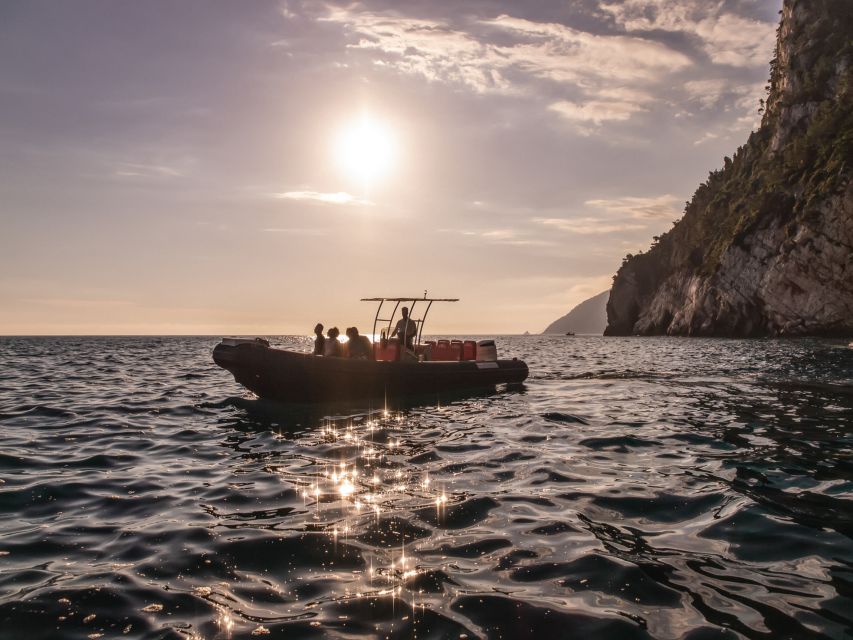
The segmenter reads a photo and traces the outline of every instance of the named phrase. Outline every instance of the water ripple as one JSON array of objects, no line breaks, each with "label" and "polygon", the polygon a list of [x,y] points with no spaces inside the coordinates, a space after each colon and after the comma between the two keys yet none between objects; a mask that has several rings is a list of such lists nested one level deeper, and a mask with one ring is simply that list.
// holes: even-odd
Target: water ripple
[{"label": "water ripple", "polygon": [[[832,340],[712,340],[531,337],[499,338],[501,352],[528,360],[532,377],[522,389],[390,406],[284,407],[252,398],[210,360],[213,338],[0,338],[0,427],[5,437],[0,462],[0,584],[0,638],[217,638],[264,637],[511,638],[538,637],[699,639],[706,638],[841,638],[853,625],[853,351]],[[308,349],[308,339],[269,337],[273,344]]]}]

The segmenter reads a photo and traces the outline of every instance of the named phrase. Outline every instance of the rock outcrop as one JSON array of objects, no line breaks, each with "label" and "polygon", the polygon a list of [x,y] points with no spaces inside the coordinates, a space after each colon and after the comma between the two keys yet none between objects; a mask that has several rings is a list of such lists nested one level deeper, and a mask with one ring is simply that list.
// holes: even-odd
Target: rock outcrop
[{"label": "rock outcrop", "polygon": [[658,334],[711,336],[808,335],[853,335],[853,81],[853,0],[785,0],[771,72],[769,94],[760,129],[697,189],[682,218],[645,253],[627,257],[615,277],[607,307],[608,323],[605,335]]},{"label": "rock outcrop", "polygon": [[552,323],[544,330],[543,334],[564,334],[571,332],[582,334],[602,334],[607,324],[606,307],[610,291],[605,291],[578,304],[567,314]]}]

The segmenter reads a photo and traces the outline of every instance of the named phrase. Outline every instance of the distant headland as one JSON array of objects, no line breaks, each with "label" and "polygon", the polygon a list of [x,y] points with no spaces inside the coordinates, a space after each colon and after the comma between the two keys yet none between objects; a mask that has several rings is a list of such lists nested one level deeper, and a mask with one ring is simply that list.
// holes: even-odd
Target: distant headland
[{"label": "distant headland", "polygon": [[564,335],[568,332],[580,334],[603,334],[607,323],[606,312],[606,305],[611,291],[607,290],[580,303],[565,315],[551,323],[542,333],[547,334],[559,334]]}]

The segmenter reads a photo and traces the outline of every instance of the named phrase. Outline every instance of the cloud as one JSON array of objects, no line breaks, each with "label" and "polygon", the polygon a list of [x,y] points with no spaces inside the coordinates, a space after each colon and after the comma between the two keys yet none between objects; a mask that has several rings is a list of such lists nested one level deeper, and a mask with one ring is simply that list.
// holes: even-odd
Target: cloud
[{"label": "cloud", "polygon": [[[515,93],[522,89],[520,85],[532,78],[579,86],[605,83],[609,86],[624,80],[648,80],[656,78],[662,73],[682,69],[691,63],[686,56],[660,43],[625,35],[596,35],[561,24],[538,22],[502,15],[492,20],[478,21],[473,27],[490,27],[487,33],[478,33],[476,28],[465,30],[454,28],[445,22],[336,9],[324,19],[342,24],[360,39],[349,48],[371,50],[381,57],[377,61],[406,73],[422,75],[430,80],[462,83],[479,92]],[[491,42],[489,37],[494,29],[499,31],[515,39],[501,44]],[[510,75],[518,79],[510,82]]]},{"label": "cloud", "polygon": [[608,122],[621,122],[629,120],[634,114],[649,110],[658,99],[642,90],[622,86],[623,87],[605,87],[596,91],[597,99],[580,102],[563,100],[552,103],[548,108],[576,126],[581,133],[588,134],[598,127]]},{"label": "cloud", "polygon": [[537,217],[532,219],[533,222],[551,227],[567,233],[582,235],[600,235],[646,229],[645,225],[631,223],[603,221],[602,219],[590,217],[568,219],[564,218],[549,218]]},{"label": "cloud", "polygon": [[613,199],[599,199],[587,200],[585,204],[602,210],[608,214],[625,216],[636,219],[651,220],[670,220],[678,218],[682,212],[678,207],[679,199],[670,193],[653,197],[625,197]]},{"label": "cloud", "polygon": [[745,18],[731,14],[724,14],[703,19],[697,26],[697,34],[705,40],[705,50],[715,63],[736,66],[758,66],[765,67],[772,54],[775,44],[775,25]]},{"label": "cloud", "polygon": [[703,144],[711,140],[716,139],[719,137],[717,134],[710,132],[706,132],[703,136],[696,140],[692,143],[696,146]]},{"label": "cloud", "polygon": [[487,230],[455,229],[451,228],[438,229],[439,232],[455,234],[493,244],[512,246],[552,246],[556,244],[554,241],[546,240],[534,237],[518,229],[510,229],[506,228]]},{"label": "cloud", "polygon": [[[716,135],[735,132],[739,135],[756,127],[759,120],[756,113],[759,97],[763,94],[768,62],[774,54],[776,22],[755,19],[736,13],[736,3],[719,0],[605,0],[600,9],[628,35],[672,39],[674,34],[687,35],[687,42],[707,57],[707,62],[697,58],[696,73],[685,82],[673,85],[682,89],[669,92],[675,101],[685,103],[685,116],[703,112],[721,116],[720,131]],[[699,138],[696,144],[701,144],[710,138]]]},{"label": "cloud", "polygon": [[669,194],[652,197],[627,197],[608,199],[594,199],[583,202],[586,206],[597,210],[601,213],[597,216],[589,215],[578,217],[533,217],[530,222],[566,233],[580,235],[602,235],[647,230],[656,222],[673,220],[679,217],[681,213],[677,207],[678,197]]},{"label": "cloud", "polygon": [[480,235],[485,238],[498,241],[516,239],[517,233],[515,230],[507,229],[498,229],[482,232]]},{"label": "cloud", "polygon": [[320,192],[307,190],[305,191],[291,191],[272,194],[273,198],[301,201],[317,202],[325,204],[348,205],[356,205],[369,206],[374,204],[371,201],[357,197],[345,192]]},{"label": "cloud", "polygon": [[702,108],[710,108],[715,106],[725,94],[732,91],[732,85],[731,80],[723,78],[707,78],[709,79],[692,80],[684,83],[683,87],[688,99],[698,104]]},{"label": "cloud", "polygon": [[480,237],[490,242],[497,244],[517,246],[550,246],[555,242],[529,237],[529,235],[513,229],[498,229],[479,233]]},{"label": "cloud", "polygon": [[592,101],[580,104],[566,101],[561,101],[549,105],[549,109],[557,113],[564,118],[574,123],[590,123],[597,126],[609,121],[622,121],[627,120],[635,113],[644,109],[641,105],[628,102],[618,102]]},{"label": "cloud", "polygon": [[614,21],[628,32],[645,32],[658,30],[693,34],[699,38],[704,51],[715,64],[738,66],[765,66],[772,55],[775,39],[775,24],[747,18],[725,10],[725,4],[719,1],[697,0],[620,0],[616,2],[610,0],[600,7],[613,17]]},{"label": "cloud", "polygon": [[172,167],[164,165],[133,163],[129,163],[123,162],[118,165],[114,172],[116,176],[125,177],[144,177],[148,178],[153,177],[169,178],[182,177],[184,173]]},{"label": "cloud", "polygon": [[719,109],[722,102],[725,106],[730,105],[741,111],[753,112],[757,109],[758,103],[757,97],[762,93],[765,81],[736,81],[731,78],[708,78],[697,80],[692,80],[684,83],[683,89],[688,100],[698,106],[701,110]]},{"label": "cloud", "polygon": [[336,9],[331,11],[325,20],[342,24],[359,38],[357,42],[348,46],[353,49],[369,50],[379,56],[375,61],[394,68],[404,73],[422,76],[429,80],[464,84],[478,92],[510,92],[509,83],[500,76],[499,68],[504,65],[499,59],[498,49],[442,22],[396,16],[385,16],[367,12]]},{"label": "cloud", "polygon": [[325,229],[315,228],[263,228],[264,232],[276,233],[288,235],[303,236],[321,236],[326,235],[327,231]]},{"label": "cloud", "polygon": [[625,123],[687,101],[685,115],[700,111],[730,112],[735,117],[755,109],[761,90],[753,75],[765,69],[773,51],[775,24],[737,14],[722,0],[604,0],[599,9],[588,14],[588,25],[606,19],[610,28],[594,32],[563,23],[542,21],[505,14],[483,20],[466,13],[444,18],[427,18],[365,10],[361,3],[330,9],[321,20],[341,25],[349,37],[348,50],[364,53],[375,66],[439,83],[462,85],[479,94],[497,94],[543,101],[545,107],[585,136],[597,131],[604,123]]},{"label": "cloud", "polygon": [[537,22],[503,15],[494,20],[483,22],[525,39],[511,45],[499,47],[498,51],[512,64],[516,65],[539,77],[561,82],[577,83],[586,80],[605,81],[608,87],[621,81],[654,80],[664,73],[680,70],[692,64],[687,57],[661,43],[626,35],[597,35],[561,24]]},{"label": "cloud", "polygon": [[[648,31],[655,30],[676,31],[685,30],[686,25],[695,24],[701,11],[701,0],[605,0],[601,6],[602,10],[612,15],[616,23],[629,31]],[[704,3],[710,5],[716,4],[712,1]]]},{"label": "cloud", "polygon": [[442,21],[387,15],[349,9],[333,9],[324,20],[339,23],[358,38],[348,48],[370,53],[375,64],[408,74],[421,76],[431,81],[464,85],[476,92],[524,96],[540,94],[529,90],[531,85],[544,82],[552,85],[551,93],[571,94],[572,100],[555,100],[550,108],[573,123],[598,124],[604,121],[626,120],[658,99],[645,90],[649,85],[691,65],[689,57],[659,42],[624,34],[598,35],[557,23],[532,21],[503,14],[494,19],[469,22],[463,27]]}]

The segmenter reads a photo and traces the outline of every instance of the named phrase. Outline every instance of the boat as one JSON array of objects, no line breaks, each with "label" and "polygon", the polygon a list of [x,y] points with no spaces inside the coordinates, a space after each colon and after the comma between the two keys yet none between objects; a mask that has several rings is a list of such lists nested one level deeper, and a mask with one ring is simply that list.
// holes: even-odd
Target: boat
[{"label": "boat", "polygon": [[[373,326],[373,337],[379,332],[380,339],[373,343],[373,357],[369,359],[317,356],[307,353],[271,347],[264,339],[223,338],[213,351],[213,362],[232,373],[236,381],[263,399],[285,402],[311,403],[455,393],[523,382],[529,375],[528,365],[520,359],[498,359],[495,340],[422,340],[425,321],[433,303],[458,302],[456,298],[428,298],[424,297],[397,297],[363,298],[362,301],[378,303]],[[398,311],[405,302],[409,307],[409,318],[417,324],[417,335],[412,341],[413,349],[406,349],[397,338],[389,338]],[[418,303],[424,310],[420,319],[413,316]],[[383,308],[389,309],[393,307],[388,318],[380,318]]]},{"label": "boat", "polygon": [[569,337],[575,336],[575,333],[571,331],[569,331],[564,334],[567,336],[571,336]]}]

